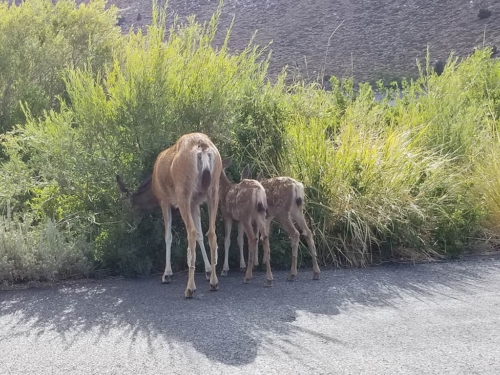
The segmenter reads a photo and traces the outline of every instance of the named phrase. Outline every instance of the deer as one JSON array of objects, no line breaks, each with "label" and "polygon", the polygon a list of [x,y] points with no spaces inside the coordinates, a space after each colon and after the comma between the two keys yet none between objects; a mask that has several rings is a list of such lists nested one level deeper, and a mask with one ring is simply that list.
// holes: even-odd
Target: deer
[{"label": "deer", "polygon": [[[116,176],[118,185],[121,192],[125,194],[127,198],[131,200],[133,212],[133,225],[129,225],[133,231],[136,227],[138,222],[142,217],[160,207],[160,205],[152,190],[152,174],[151,174],[142,181],[136,192],[130,193],[130,192],[119,175]],[[203,239],[203,236],[200,235],[201,231],[198,234],[197,241],[200,247],[202,256],[204,261],[205,269],[206,281],[210,281],[211,269],[210,261],[208,259]],[[163,283],[169,283],[171,275],[166,277]],[[199,227],[201,223],[198,225],[198,217],[196,217],[195,224]]]},{"label": "deer", "polygon": [[[223,168],[220,180],[220,203],[221,211],[225,224],[225,255],[223,268],[221,275],[226,276],[229,269],[228,259],[228,255],[230,244],[230,238],[233,220],[238,221],[238,227],[241,232],[246,234],[248,239],[248,249],[254,249],[258,244],[258,234],[261,233],[264,251],[264,257],[266,260],[266,276],[267,280],[265,286],[270,287],[273,283],[273,277],[270,265],[270,249],[268,231],[266,224],[267,200],[265,191],[262,185],[256,180],[249,179],[250,171],[249,164],[245,167],[241,174],[241,181],[238,183],[232,183],[226,176],[225,170],[231,163],[232,158],[227,158],[223,160]],[[253,259],[254,251],[249,251],[249,260],[244,279],[244,283],[249,283],[252,278],[253,267],[254,265]],[[243,246],[239,238],[240,251],[243,252]]]},{"label": "deer", "polygon": [[[291,281],[295,280],[297,273],[297,260],[300,235],[294,224],[298,225],[306,239],[312,259],[313,267],[313,280],[319,280],[320,272],[317,260],[317,254],[312,232],[307,225],[303,210],[305,202],[304,197],[304,188],[302,183],[290,177],[276,177],[265,179],[261,170],[257,179],[265,189],[267,200],[267,206],[266,233],[269,233],[271,221],[274,219],[282,226],[290,237],[292,250],[292,261],[290,273],[286,280]],[[258,242],[253,246],[255,254],[251,259],[249,250],[248,262],[253,260],[255,266],[259,266],[258,259]],[[240,266],[245,264],[243,256],[242,245],[240,251]],[[239,241],[243,242],[243,232],[239,230],[238,235]],[[266,263],[267,260],[265,256],[262,263]],[[249,249],[253,248],[249,245]]]},{"label": "deer", "polygon": [[[171,234],[172,208],[178,208],[186,228],[188,242],[187,255],[187,263],[189,268],[188,281],[185,293],[185,298],[192,298],[196,289],[194,278],[196,255],[196,242],[200,245],[205,264],[205,270],[207,278],[209,273],[210,291],[217,291],[219,287],[216,273],[217,255],[217,240],[215,226],[219,200],[219,186],[222,169],[222,161],[218,150],[208,136],[202,133],[189,133],[180,137],[174,145],[162,151],[157,157],[154,164],[152,175],[142,182],[137,191],[131,194],[117,174],[117,182],[120,190],[128,196],[132,205],[134,218],[146,211],[151,210],[158,206],[161,208],[165,226],[166,262],[165,270],[162,276],[162,283],[170,283],[172,274],[171,258],[172,232]],[[209,264],[204,245],[199,206],[203,203],[207,203],[209,216],[209,228],[207,234],[211,255],[211,265]]]}]

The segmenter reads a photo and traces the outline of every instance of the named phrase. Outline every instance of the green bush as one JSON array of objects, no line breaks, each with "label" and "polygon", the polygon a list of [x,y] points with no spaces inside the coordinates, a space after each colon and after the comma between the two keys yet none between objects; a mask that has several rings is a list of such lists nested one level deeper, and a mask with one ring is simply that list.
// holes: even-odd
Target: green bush
[{"label": "green bush", "polygon": [[[261,133],[256,144],[276,156],[275,146],[280,144],[279,124],[276,116],[278,104],[268,99],[279,89],[266,81],[267,60],[262,54],[263,50],[250,46],[238,55],[229,55],[226,45],[217,50],[210,46],[216,29],[218,14],[208,23],[201,26],[190,17],[185,25],[174,25],[165,42],[164,12],[158,11],[156,21],[144,36],[141,32],[124,36],[124,51],[116,57],[113,65],[96,72],[89,67],[69,69],[64,76],[67,100],[61,99],[59,109],[48,111],[40,119],[26,109],[26,122],[4,136],[3,146],[9,159],[2,167],[12,175],[3,181],[6,193],[0,199],[8,200],[19,209],[29,209],[40,222],[48,218],[69,220],[91,239],[96,239],[95,259],[99,266],[132,274],[149,272],[163,252],[164,243],[160,217],[155,216],[156,229],[142,224],[136,232],[126,233],[128,216],[119,201],[115,175],[119,173],[132,188],[151,172],[157,153],[175,142],[180,135],[194,131],[202,131],[210,135],[223,155],[235,154],[235,164],[228,173],[238,177],[240,162],[248,155],[237,146],[249,128],[254,136],[263,130],[260,126],[275,130],[275,136],[270,140]],[[185,236],[181,236],[181,245],[172,257],[185,259],[184,250]],[[244,118],[250,126],[238,127]]]},{"label": "green bush", "polygon": [[25,119],[20,103],[26,103],[34,115],[39,116],[45,110],[57,107],[56,96],[65,94],[62,72],[67,68],[89,66],[100,68],[112,59],[113,52],[120,41],[119,28],[115,26],[117,18],[116,8],[112,6],[106,9],[104,0],[95,0],[77,7],[73,0],[61,0],[54,4],[48,0],[31,0],[22,2],[19,6],[11,5],[6,2],[0,3],[0,133],[10,130],[15,124],[23,123]]}]

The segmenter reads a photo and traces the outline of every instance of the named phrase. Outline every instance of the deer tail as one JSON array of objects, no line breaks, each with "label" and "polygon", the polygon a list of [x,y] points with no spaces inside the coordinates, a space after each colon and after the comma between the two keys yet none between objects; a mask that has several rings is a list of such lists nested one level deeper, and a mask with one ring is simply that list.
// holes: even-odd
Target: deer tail
[{"label": "deer tail", "polygon": [[257,212],[262,213],[266,213],[267,215],[267,197],[264,189],[263,187],[257,191]]},{"label": "deer tail", "polygon": [[205,149],[199,151],[197,155],[197,161],[198,169],[201,174],[201,187],[204,191],[208,189],[212,181],[212,173],[214,166],[213,164],[214,156],[210,149]]},{"label": "deer tail", "polygon": [[304,201],[304,188],[302,183],[298,182],[295,185],[294,189],[295,195],[295,202],[297,206],[297,207],[301,207],[303,205]]}]

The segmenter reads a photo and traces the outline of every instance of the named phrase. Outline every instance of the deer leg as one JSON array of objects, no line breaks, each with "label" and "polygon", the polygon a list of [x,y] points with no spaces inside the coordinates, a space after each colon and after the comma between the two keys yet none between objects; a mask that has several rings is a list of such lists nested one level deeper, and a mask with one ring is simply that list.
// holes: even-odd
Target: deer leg
[{"label": "deer leg", "polygon": [[[270,265],[270,249],[268,232],[267,230],[265,221],[263,219],[263,221],[260,226],[261,228],[262,237],[264,252],[264,258],[266,261],[266,276],[267,280],[266,285],[268,287],[272,286],[273,282],[273,277]],[[258,245],[258,240],[257,242],[257,247]]]},{"label": "deer leg", "polygon": [[171,215],[171,207],[167,204],[162,204],[161,207],[164,220],[165,228],[165,233],[166,255],[166,267],[164,273],[162,277],[162,283],[169,283],[173,274],[171,266],[171,246],[172,242],[171,223],[172,220]]},{"label": "deer leg", "polygon": [[240,221],[238,224],[238,245],[240,252],[240,269],[243,270],[246,268],[246,265],[244,257],[244,229],[243,225]]},{"label": "deer leg", "polygon": [[185,291],[185,298],[192,298],[194,293],[196,289],[194,277],[195,270],[196,256],[196,249],[197,231],[193,219],[189,205],[190,205],[190,197],[184,197],[182,204],[179,204],[179,209],[183,220],[186,226],[186,230],[188,239],[187,260],[188,265],[189,269],[188,282],[187,287]]},{"label": "deer leg", "polygon": [[203,237],[203,233],[201,223],[200,209],[198,205],[192,207],[192,213],[194,222],[197,232],[197,241],[200,247],[204,263],[205,269],[205,277],[208,282],[210,278],[211,268],[210,263],[208,259],[204,243]]},{"label": "deer leg", "polygon": [[[266,220],[266,230],[269,236],[270,230],[270,228],[271,222],[273,218],[268,216]],[[266,264],[266,260],[264,256],[262,262],[263,265]],[[257,257],[258,251],[258,244],[257,246],[256,255]]]},{"label": "deer leg", "polygon": [[256,248],[255,247],[256,238],[253,227],[252,227],[251,223],[247,222],[246,221],[243,225],[248,241],[248,246],[249,252],[247,265],[246,272],[244,280],[244,283],[249,283],[252,278],[253,264],[253,254],[254,256],[252,249]]},{"label": "deer leg", "polygon": [[300,214],[295,215],[295,220],[297,224],[301,230],[306,239],[308,246],[309,251],[312,258],[313,270],[313,280],[319,280],[320,270],[317,259],[317,253],[315,245],[313,238],[312,232],[307,225],[306,221],[304,217],[303,212],[298,213]]},{"label": "deer leg", "polygon": [[211,254],[211,265],[210,288],[211,291],[217,291],[219,287],[218,284],[218,279],[216,274],[217,256],[218,256],[217,251],[216,220],[219,198],[219,178],[214,179],[214,185],[210,192],[210,197],[208,202],[209,216],[209,229],[208,234],[209,243]]},{"label": "deer leg", "polygon": [[225,239],[224,243],[225,247],[225,253],[223,269],[221,275],[223,276],[227,276],[227,272],[229,271],[228,258],[229,249],[230,245],[230,240],[232,225],[232,219],[230,218],[226,218],[225,221]]},{"label": "deer leg", "polygon": [[259,234],[258,225],[256,222],[252,222],[252,226],[253,232],[255,236],[255,242],[254,247],[251,247],[249,242],[248,247],[248,262],[252,262],[252,269],[255,265],[256,254],[254,250],[258,248],[259,240]]},{"label": "deer leg", "polygon": [[290,237],[291,241],[292,253],[292,261],[290,273],[287,279],[289,281],[293,281],[297,274],[297,262],[299,241],[300,239],[300,234],[294,226],[291,220],[289,215],[285,215],[287,216],[282,216],[277,218],[277,219],[283,227]]},{"label": "deer leg", "polygon": [[[254,253],[254,266],[258,266],[259,264],[258,256],[259,240],[259,228],[256,226],[254,229],[254,230],[256,234],[256,239]],[[249,250],[250,251],[251,251],[250,247]]]}]

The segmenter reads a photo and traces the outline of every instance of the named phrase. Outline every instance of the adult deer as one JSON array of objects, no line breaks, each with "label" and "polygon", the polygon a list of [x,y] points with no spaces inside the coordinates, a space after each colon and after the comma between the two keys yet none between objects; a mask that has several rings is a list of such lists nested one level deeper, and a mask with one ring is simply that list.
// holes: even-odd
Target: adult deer
[{"label": "adult deer", "polygon": [[[122,193],[125,193],[127,197],[131,200],[133,215],[133,222],[135,226],[142,217],[161,207],[152,189],[152,174],[142,181],[136,192],[131,193],[125,185],[120,176],[117,175],[117,182]],[[206,280],[209,281],[211,273],[211,266],[208,259],[202,235],[201,236],[201,229],[197,237],[197,241],[200,247],[205,267]],[[171,267],[170,270],[169,275],[163,279],[163,283],[170,283]],[[200,221],[199,226],[197,221],[202,220],[197,216],[193,218],[197,227],[202,225]],[[170,258],[171,252],[167,251],[167,259],[166,263],[171,264],[171,260]],[[170,239],[168,243],[172,243]]]},{"label": "adult deer", "polygon": [[[317,260],[317,255],[312,233],[307,224],[303,213],[304,201],[304,191],[303,184],[296,180],[290,177],[275,177],[267,179],[263,179],[261,170],[257,179],[265,189],[266,193],[268,209],[267,210],[266,229],[269,234],[270,223],[274,219],[280,223],[290,237],[292,250],[292,261],[290,273],[287,279],[292,282],[296,277],[297,273],[297,263],[298,249],[300,238],[300,233],[295,227],[294,223],[296,223],[306,238],[308,248],[312,258],[313,266],[313,280],[319,280],[320,271]],[[255,252],[253,259],[254,265],[258,265],[258,243],[254,246]],[[240,264],[245,264],[242,251],[240,251]],[[237,237],[241,237],[241,242],[243,242],[243,233],[239,232]],[[262,263],[266,262],[265,256]]]},{"label": "adult deer", "polygon": [[[162,283],[169,283],[172,274],[171,261],[171,247],[172,241],[171,224],[172,208],[177,207],[185,224],[188,239],[187,260],[189,270],[188,283],[185,292],[185,298],[191,298],[196,290],[194,278],[196,255],[196,241],[200,244],[205,263],[206,273],[210,272],[210,282],[211,290],[218,290],[218,280],[216,275],[217,253],[217,241],[215,229],[215,223],[218,206],[220,177],[222,169],[222,161],[218,150],[207,135],[200,133],[191,133],[181,136],[175,144],[158,155],[154,165],[151,178],[144,181],[136,193],[130,194],[118,175],[117,180],[120,190],[128,195],[131,201],[134,211],[134,216],[144,210],[153,209],[157,204],[161,207],[165,225],[166,267],[162,279]],[[209,229],[207,234],[211,253],[211,267],[207,268],[208,261],[203,243],[203,237],[199,207],[204,201],[208,204],[209,218]]]},{"label": "adult deer", "polygon": [[[249,245],[249,250],[258,246],[258,236],[259,230],[262,236],[264,251],[264,256],[266,260],[266,286],[272,286],[273,281],[273,277],[270,266],[270,251],[268,233],[266,225],[266,211],[267,207],[265,190],[261,184],[255,180],[248,179],[250,172],[248,164],[242,171],[240,184],[232,183],[227,177],[224,170],[231,162],[231,158],[228,158],[223,161],[223,169],[220,180],[220,196],[221,210],[225,223],[225,258],[223,268],[222,275],[226,276],[229,269],[228,260],[228,253],[230,245],[230,238],[233,220],[239,221],[238,227],[241,232],[245,232],[247,236]],[[254,265],[253,258],[254,251],[249,251],[249,261],[244,280],[245,283],[250,282]],[[238,238],[241,253],[244,244]]]}]

